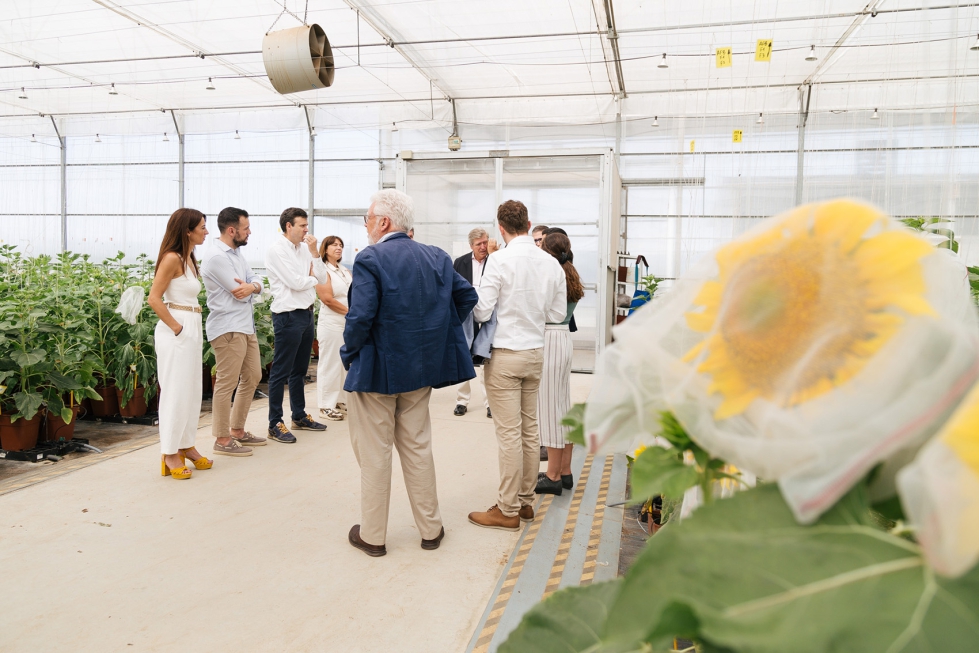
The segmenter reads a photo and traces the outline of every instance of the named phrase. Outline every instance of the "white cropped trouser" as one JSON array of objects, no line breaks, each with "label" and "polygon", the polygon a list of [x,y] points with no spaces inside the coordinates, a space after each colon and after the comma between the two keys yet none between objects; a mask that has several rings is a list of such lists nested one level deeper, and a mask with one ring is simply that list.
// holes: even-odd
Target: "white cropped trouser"
[{"label": "white cropped trouser", "polygon": [[203,337],[201,313],[172,309],[171,314],[183,327],[178,336],[162,321],[158,322],[155,329],[155,343],[160,390],[159,413],[159,428],[162,454],[167,455],[176,454],[179,449],[191,448],[195,445],[202,400],[202,349]]}]

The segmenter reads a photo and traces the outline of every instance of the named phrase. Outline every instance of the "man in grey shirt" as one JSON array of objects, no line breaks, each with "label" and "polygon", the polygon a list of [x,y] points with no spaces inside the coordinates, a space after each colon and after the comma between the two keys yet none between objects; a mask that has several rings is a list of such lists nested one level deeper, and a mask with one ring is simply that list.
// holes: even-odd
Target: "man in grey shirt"
[{"label": "man in grey shirt", "polygon": [[[252,456],[252,447],[266,445],[266,438],[254,436],[243,429],[256,388],[261,378],[261,362],[254,320],[253,303],[263,290],[260,278],[251,271],[239,248],[246,245],[250,234],[248,212],[228,206],[219,213],[217,222],[220,236],[214,243],[214,253],[203,264],[201,273],[205,286],[209,311],[205,327],[207,338],[214,350],[216,361],[216,378],[212,403],[212,433],[216,438],[213,450],[215,454],[234,456]],[[232,410],[232,393],[235,397]]]}]

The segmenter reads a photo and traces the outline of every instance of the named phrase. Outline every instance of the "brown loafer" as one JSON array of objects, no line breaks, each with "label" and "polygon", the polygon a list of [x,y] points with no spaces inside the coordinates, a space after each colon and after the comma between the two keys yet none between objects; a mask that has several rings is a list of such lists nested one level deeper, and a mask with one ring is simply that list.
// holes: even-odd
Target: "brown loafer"
[{"label": "brown loafer", "polygon": [[348,539],[351,545],[361,550],[371,557],[378,557],[386,555],[386,545],[371,545],[362,540],[360,534],[360,525],[358,524],[352,527],[348,535]]},{"label": "brown loafer", "polygon": [[443,526],[436,538],[430,540],[422,539],[421,542],[421,548],[428,550],[433,550],[439,548],[440,542],[444,538],[445,532]]},{"label": "brown loafer", "polygon": [[473,512],[468,515],[469,522],[481,527],[512,531],[518,531],[520,528],[520,519],[518,515],[508,517],[503,514],[496,504],[484,512]]},{"label": "brown loafer", "polygon": [[535,514],[533,506],[529,505],[525,505],[520,508],[518,515],[521,521],[530,522],[534,520]]}]

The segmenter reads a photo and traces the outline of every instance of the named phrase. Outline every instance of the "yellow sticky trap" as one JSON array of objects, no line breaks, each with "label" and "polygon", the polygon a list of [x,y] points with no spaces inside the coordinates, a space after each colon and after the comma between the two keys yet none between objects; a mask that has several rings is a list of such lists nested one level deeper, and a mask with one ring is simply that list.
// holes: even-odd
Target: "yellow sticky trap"
[{"label": "yellow sticky trap", "polygon": [[692,154],[695,150],[695,140],[691,140],[690,143],[689,148],[689,150]]},{"label": "yellow sticky trap", "polygon": [[732,139],[734,143],[741,143],[743,134],[742,130],[734,130]]},{"label": "yellow sticky trap", "polygon": [[755,56],[755,61],[760,62],[769,62],[771,59],[772,45],[773,41],[770,39],[759,39],[757,42]]},{"label": "yellow sticky trap", "polygon": [[716,48],[716,67],[719,68],[730,67],[732,64],[732,47]]}]

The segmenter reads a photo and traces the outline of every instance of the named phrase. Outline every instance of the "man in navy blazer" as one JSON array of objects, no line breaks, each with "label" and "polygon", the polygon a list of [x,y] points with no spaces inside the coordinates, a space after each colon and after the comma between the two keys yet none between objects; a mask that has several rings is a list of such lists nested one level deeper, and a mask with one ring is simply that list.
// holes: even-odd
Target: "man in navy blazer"
[{"label": "man in navy blazer", "polygon": [[341,359],[348,372],[344,387],[349,394],[350,439],[362,473],[361,492],[362,520],[349,531],[348,540],[355,547],[374,557],[384,555],[390,498],[392,445],[397,447],[413,515],[425,549],[437,549],[444,534],[437,498],[429,409],[432,388],[450,386],[476,377],[462,324],[479,299],[475,289],[453,269],[450,257],[441,249],[416,242],[407,236],[413,225],[412,199],[392,188],[373,195],[365,223],[371,245],[358,255],[353,266]]}]

